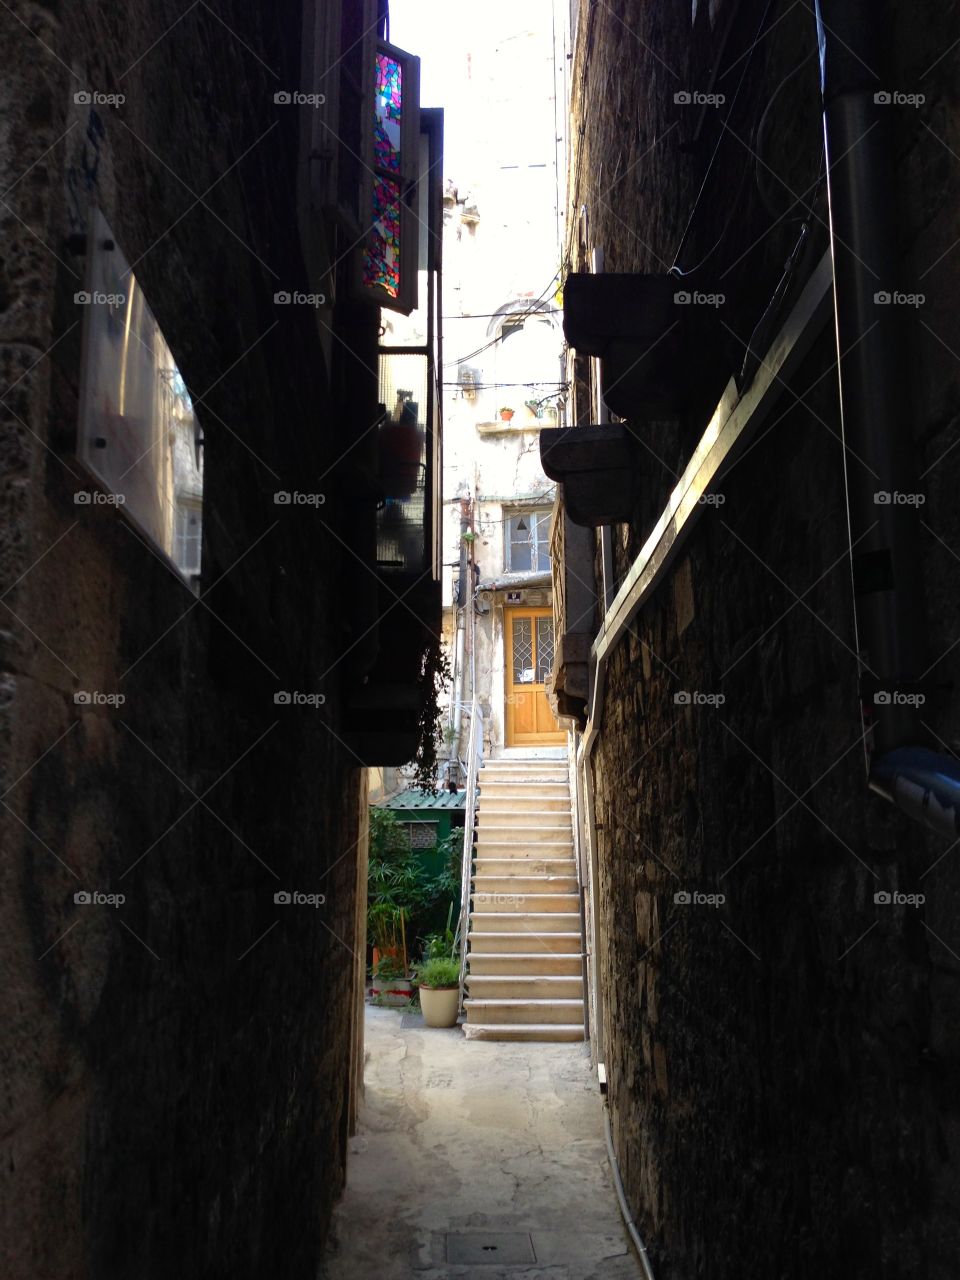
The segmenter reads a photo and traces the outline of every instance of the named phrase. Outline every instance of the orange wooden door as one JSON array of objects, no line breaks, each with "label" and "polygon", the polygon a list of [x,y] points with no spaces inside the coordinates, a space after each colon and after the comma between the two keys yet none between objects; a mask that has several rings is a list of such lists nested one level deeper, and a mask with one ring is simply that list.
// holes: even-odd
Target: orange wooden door
[{"label": "orange wooden door", "polygon": [[520,608],[504,609],[505,665],[505,746],[561,744],[567,739],[552,713],[546,696],[545,683],[552,671],[554,658],[553,616],[550,609]]}]

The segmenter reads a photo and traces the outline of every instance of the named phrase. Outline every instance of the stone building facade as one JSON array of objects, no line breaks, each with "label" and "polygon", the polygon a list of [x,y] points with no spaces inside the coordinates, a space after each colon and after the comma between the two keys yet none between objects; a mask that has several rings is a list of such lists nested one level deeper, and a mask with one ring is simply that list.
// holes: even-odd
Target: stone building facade
[{"label": "stone building facade", "polygon": [[[959,888],[957,850],[866,790],[834,334],[826,322],[760,435],[727,474],[672,567],[611,654],[599,730],[584,787],[583,840],[594,849],[594,1044],[606,1069],[614,1143],[629,1199],[660,1277],[951,1277],[957,1253]],[[657,521],[729,380],[765,354],[776,331],[760,322],[794,248],[798,281],[808,280],[829,244],[816,26],[811,6],[750,3],[596,4],[575,4],[568,271],[589,271],[597,248],[607,272],[679,273],[675,290],[688,295],[685,412],[630,424],[638,439],[631,516],[593,535],[596,596],[604,601],[603,551],[611,592],[620,588]],[[960,331],[957,318],[958,42],[957,6],[874,6],[885,58],[879,87],[890,110],[900,293],[915,297],[902,329],[925,532],[916,574],[924,585],[929,676],[923,719],[936,750],[956,752],[959,530],[956,503]],[[590,360],[571,357],[575,421],[596,424],[599,402]]]},{"label": "stone building facade", "polygon": [[[420,660],[439,635],[440,608],[432,498],[437,421],[421,402],[417,557],[384,563],[382,466],[377,295],[353,274],[370,236],[374,56],[387,23],[386,3],[114,6],[78,0],[54,7],[15,2],[0,15],[4,86],[0,92],[0,457],[2,863],[4,882],[3,1222],[0,1268],[7,1277],[316,1275],[331,1205],[341,1186],[360,1077],[366,764],[398,765],[413,755],[424,697]],[[189,497],[197,509],[202,456],[202,568],[186,575],[81,463],[77,441],[92,307],[81,298],[92,252],[122,252],[170,350],[202,431],[168,447],[195,452]],[[439,265],[439,193],[419,205],[433,273]],[[110,319],[118,346],[139,340],[121,304]],[[101,212],[111,235],[90,243],[92,208]],[[426,147],[442,138],[436,117]]]}]

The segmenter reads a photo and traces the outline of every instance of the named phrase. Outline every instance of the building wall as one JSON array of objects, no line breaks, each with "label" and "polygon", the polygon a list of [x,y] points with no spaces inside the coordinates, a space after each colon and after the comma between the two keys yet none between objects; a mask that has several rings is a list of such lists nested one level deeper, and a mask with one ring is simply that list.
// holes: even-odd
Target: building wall
[{"label": "building wall", "polygon": [[[827,329],[773,417],[777,420],[723,483],[724,506],[706,512],[668,580],[640,614],[610,663],[602,732],[593,758],[599,862],[600,985],[611,1119],[621,1171],[659,1277],[949,1277],[955,1271],[958,1140],[958,868],[955,852],[867,794],[864,782],[833,336]],[[585,270],[590,247],[602,246],[609,271],[665,271],[672,265],[717,135],[709,116],[701,140],[676,91],[734,92],[742,63],[721,83],[710,82],[726,19],[736,19],[724,66],[755,40],[763,5],[699,4],[660,6],[580,5],[571,134],[583,133],[568,207],[589,210],[586,242],[571,236],[572,267]],[[907,329],[917,442],[930,532],[923,549],[931,664],[944,686],[925,719],[947,747],[956,742],[957,591],[956,436],[960,399],[955,206],[957,197],[956,8],[923,4],[894,10],[890,85],[926,99],[897,113],[895,146],[905,285],[926,293],[923,310]],[[695,280],[726,295],[718,339],[702,346],[688,372],[703,409],[734,370],[797,234],[797,224],[775,223],[787,187],[800,194],[816,179],[820,141],[815,29],[807,6],[794,6],[756,48],[731,125],[745,145],[729,137],[679,261],[684,268],[708,259]],[[635,558],[707,419],[699,408],[684,421],[643,428],[649,449],[634,521],[613,530],[619,576]],[[921,908],[875,905],[874,892],[894,889],[927,897]],[[809,268],[826,246],[823,204],[816,211]],[[725,895],[720,906],[676,903],[682,891]],[[677,704],[681,691],[723,696],[722,705]],[[760,142],[752,131],[769,105]]]},{"label": "building wall", "polygon": [[[0,274],[0,564],[3,570],[2,709],[4,980],[2,1271],[9,1278],[263,1276],[315,1277],[331,1204],[343,1180],[359,983],[351,947],[364,913],[356,898],[361,772],[337,738],[338,662],[346,646],[338,602],[342,559],[334,497],[326,508],[275,506],[277,489],[322,490],[343,442],[343,417],[333,413],[316,320],[310,307],[274,308],[274,290],[307,288],[297,243],[295,109],[274,106],[276,89],[300,85],[300,7],[111,6],[74,0],[53,8],[16,3],[0,16],[2,227]],[[90,200],[99,203],[138,277],[195,398],[205,427],[204,594],[200,600],[111,507],[75,505],[74,492],[91,487],[65,442],[78,416],[82,263],[65,242],[84,229]],[[323,709],[274,705],[276,690],[324,693]],[[126,95],[122,110],[74,103],[77,90]],[[324,893],[322,908],[275,905],[274,892]],[[121,906],[77,905],[80,890],[125,895]],[[123,705],[76,705],[78,689],[124,696]]]}]

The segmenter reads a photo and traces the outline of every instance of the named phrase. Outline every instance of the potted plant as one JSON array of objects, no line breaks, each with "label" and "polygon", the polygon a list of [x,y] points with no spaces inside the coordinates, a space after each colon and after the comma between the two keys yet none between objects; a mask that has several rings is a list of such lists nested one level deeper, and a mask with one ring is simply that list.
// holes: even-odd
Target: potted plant
[{"label": "potted plant", "polygon": [[500,408],[499,413],[501,420],[508,422],[512,420],[515,410],[511,407],[505,406]]},{"label": "potted plant", "polygon": [[452,956],[439,956],[423,961],[418,968],[417,975],[421,1008],[426,1025],[433,1027],[452,1027],[457,1023],[460,989],[460,960]]},{"label": "potted plant", "polygon": [[413,992],[412,981],[407,977],[404,964],[399,960],[391,956],[385,956],[374,965],[370,989],[370,995],[380,1004],[394,1007],[406,1005],[410,1002]]}]

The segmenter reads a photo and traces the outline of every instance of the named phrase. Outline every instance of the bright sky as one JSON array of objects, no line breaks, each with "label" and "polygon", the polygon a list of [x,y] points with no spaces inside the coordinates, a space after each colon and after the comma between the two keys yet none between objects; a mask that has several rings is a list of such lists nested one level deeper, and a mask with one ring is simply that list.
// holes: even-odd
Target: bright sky
[{"label": "bright sky", "polygon": [[445,108],[445,172],[456,181],[469,184],[476,175],[472,161],[489,141],[482,112],[467,105],[464,91],[470,74],[473,78],[474,90],[482,92],[484,70],[488,75],[494,65],[493,56],[498,47],[505,54],[512,36],[537,28],[546,34],[551,30],[552,0],[483,0],[482,6],[462,0],[390,0],[390,42],[421,58],[421,104],[426,107]]}]

